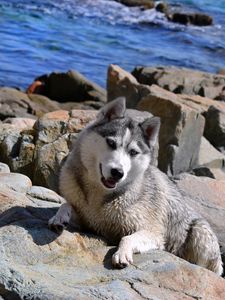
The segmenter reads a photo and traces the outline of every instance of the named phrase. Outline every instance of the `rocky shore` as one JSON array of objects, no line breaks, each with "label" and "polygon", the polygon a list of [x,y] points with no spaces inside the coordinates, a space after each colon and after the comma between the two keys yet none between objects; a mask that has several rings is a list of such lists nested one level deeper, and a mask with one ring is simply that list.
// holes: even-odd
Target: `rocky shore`
[{"label": "rocky shore", "polygon": [[207,73],[172,67],[137,67],[130,73],[115,65],[109,65],[106,91],[74,71],[48,74],[37,77],[25,92],[7,87],[0,88],[0,258],[0,299],[163,299],[200,299],[217,300],[225,298],[225,281],[210,271],[188,263],[166,252],[154,251],[144,255],[136,255],[133,266],[123,270],[114,270],[111,265],[110,258],[115,247],[109,246],[99,237],[84,233],[76,232],[72,228],[59,235],[50,231],[47,226],[47,222],[64,200],[58,193],[58,177],[59,171],[77,135],[87,123],[94,119],[99,108],[106,102],[120,96],[126,96],[128,107],[147,111],[161,118],[161,128],[159,142],[158,167],[175,182],[184,194],[191,196],[190,205],[202,214],[211,224],[218,236],[224,261],[225,262],[225,121],[225,75]]}]

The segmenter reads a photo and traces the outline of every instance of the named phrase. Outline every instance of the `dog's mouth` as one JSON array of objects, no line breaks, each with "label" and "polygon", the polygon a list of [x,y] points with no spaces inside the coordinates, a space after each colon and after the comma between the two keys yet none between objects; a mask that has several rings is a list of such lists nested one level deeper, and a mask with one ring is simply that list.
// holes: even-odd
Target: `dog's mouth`
[{"label": "dog's mouth", "polygon": [[115,188],[117,184],[117,181],[111,177],[107,179],[106,180],[104,176],[103,175],[102,170],[102,166],[100,163],[100,165],[101,181],[106,188],[111,189]]}]

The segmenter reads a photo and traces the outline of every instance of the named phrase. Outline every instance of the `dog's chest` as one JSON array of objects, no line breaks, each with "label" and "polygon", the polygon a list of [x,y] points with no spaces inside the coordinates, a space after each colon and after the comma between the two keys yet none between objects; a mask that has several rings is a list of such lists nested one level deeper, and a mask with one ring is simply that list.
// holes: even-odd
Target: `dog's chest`
[{"label": "dog's chest", "polygon": [[85,224],[93,230],[99,234],[107,238],[108,240],[115,241],[119,240],[123,236],[131,234],[135,232],[144,226],[146,226],[147,220],[147,215],[136,205],[131,206],[126,205],[126,198],[120,198],[109,202],[99,201],[102,199],[95,198],[98,196],[93,194],[86,203],[86,207],[82,207],[81,211],[82,218]]}]

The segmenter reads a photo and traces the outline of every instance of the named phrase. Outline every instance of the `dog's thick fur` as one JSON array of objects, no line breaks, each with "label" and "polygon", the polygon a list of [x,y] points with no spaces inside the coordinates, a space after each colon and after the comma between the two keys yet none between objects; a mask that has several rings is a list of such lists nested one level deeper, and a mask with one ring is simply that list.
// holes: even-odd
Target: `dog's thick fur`
[{"label": "dog's thick fur", "polygon": [[63,204],[55,216],[49,221],[49,225],[53,227],[63,226],[70,221],[72,214],[76,216],[80,223],[112,242],[119,243],[118,249],[112,258],[113,266],[122,267],[129,265],[133,260],[133,253],[140,253],[154,249],[160,249],[168,251],[191,262],[199,265],[221,275],[223,270],[218,240],[207,221],[185,204],[185,200],[176,187],[162,172],[152,165],[151,160],[154,147],[157,142],[160,124],[159,118],[155,117],[146,119],[142,124],[135,121],[126,115],[125,101],[122,97],[108,104],[101,110],[95,122],[86,127],[79,136],[61,171],[60,178],[60,189],[68,204]]}]

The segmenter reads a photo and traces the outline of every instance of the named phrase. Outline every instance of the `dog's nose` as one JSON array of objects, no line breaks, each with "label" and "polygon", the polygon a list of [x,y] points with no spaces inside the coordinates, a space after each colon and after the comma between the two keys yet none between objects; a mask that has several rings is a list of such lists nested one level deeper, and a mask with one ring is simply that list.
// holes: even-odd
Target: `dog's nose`
[{"label": "dog's nose", "polygon": [[123,177],[124,173],[122,169],[112,168],[111,170],[111,174],[113,178],[113,179],[118,180],[119,180]]}]

